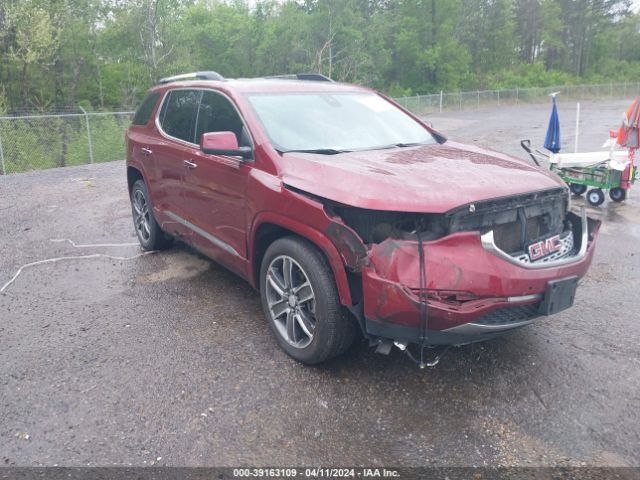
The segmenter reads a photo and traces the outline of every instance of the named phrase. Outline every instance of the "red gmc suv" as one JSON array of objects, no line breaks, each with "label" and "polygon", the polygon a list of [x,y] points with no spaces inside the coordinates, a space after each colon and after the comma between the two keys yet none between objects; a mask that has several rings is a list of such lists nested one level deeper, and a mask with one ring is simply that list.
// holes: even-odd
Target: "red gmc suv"
[{"label": "red gmc suv", "polygon": [[359,331],[382,351],[414,344],[423,346],[464,344],[493,337],[572,306],[578,281],[591,264],[599,222],[571,211],[568,188],[556,175],[503,154],[448,140],[417,117],[377,91],[332,81],[323,75],[303,74],[253,79],[226,79],[214,72],[201,72],[162,79],[141,104],[127,133],[127,176],[135,228],[142,247],[147,250],[167,248],[176,237],[236,273],[260,291],[264,313],[281,347],[296,360],[313,365],[346,351]]}]

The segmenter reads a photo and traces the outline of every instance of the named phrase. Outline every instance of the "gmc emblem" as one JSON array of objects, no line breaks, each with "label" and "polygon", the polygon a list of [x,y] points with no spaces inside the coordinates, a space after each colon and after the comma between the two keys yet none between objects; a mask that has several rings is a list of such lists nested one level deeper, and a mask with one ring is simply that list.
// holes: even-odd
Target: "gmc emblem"
[{"label": "gmc emblem", "polygon": [[562,246],[560,235],[556,235],[540,241],[539,241],[529,245],[528,250],[529,257],[532,262],[538,260],[556,252],[560,250]]}]

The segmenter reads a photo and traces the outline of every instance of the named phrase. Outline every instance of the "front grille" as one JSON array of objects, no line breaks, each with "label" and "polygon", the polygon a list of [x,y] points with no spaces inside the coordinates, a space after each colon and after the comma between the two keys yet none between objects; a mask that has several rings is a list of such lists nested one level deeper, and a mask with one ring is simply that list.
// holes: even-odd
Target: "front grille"
[{"label": "front grille", "polygon": [[565,189],[555,189],[538,193],[497,199],[473,204],[458,208],[448,213],[450,221],[450,233],[479,230],[483,234],[489,231],[493,231],[494,242],[498,248],[509,254],[515,255],[524,250],[525,246],[539,238],[561,232],[564,228],[564,221],[568,203],[568,195]]},{"label": "front grille", "polygon": [[[565,236],[560,239],[561,246],[559,251],[552,254],[548,256],[538,260],[534,263],[545,263],[554,261],[569,255],[573,254],[574,246],[573,234],[570,230]],[[528,253],[521,253],[513,256],[522,263],[531,263]]]},{"label": "front grille", "polygon": [[525,219],[525,225],[524,238],[522,238],[522,225],[520,221],[511,222],[503,224],[497,224],[493,226],[494,240],[497,246],[502,250],[508,253],[521,251],[523,246],[520,240],[524,239],[524,243],[528,244],[541,237],[549,234],[549,222],[545,215],[541,215]]},{"label": "front grille", "polygon": [[472,323],[483,325],[494,326],[506,326],[533,319],[541,315],[538,313],[539,303],[534,303],[526,305],[500,308],[488,314],[481,317]]}]

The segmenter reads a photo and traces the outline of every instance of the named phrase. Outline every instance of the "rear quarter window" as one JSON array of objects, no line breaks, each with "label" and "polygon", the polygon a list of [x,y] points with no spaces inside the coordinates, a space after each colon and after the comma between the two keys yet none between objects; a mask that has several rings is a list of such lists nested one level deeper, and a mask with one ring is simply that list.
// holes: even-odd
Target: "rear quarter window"
[{"label": "rear quarter window", "polygon": [[134,116],[132,123],[135,125],[146,125],[151,117],[151,114],[157,102],[160,95],[158,92],[152,92],[147,96],[137,110]]}]

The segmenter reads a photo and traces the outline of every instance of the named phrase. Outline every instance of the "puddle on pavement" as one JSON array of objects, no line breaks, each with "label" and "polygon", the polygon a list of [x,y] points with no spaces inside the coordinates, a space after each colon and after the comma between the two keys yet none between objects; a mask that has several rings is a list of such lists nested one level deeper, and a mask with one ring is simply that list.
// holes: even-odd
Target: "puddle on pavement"
[{"label": "puddle on pavement", "polygon": [[637,207],[631,203],[624,202],[622,203],[609,202],[604,209],[604,221],[608,224],[613,224],[613,227],[617,229],[623,229],[632,235],[640,238],[640,217]]},{"label": "puddle on pavement", "polygon": [[621,203],[605,200],[605,203],[597,207],[593,207],[586,202],[583,197],[573,195],[571,199],[575,212],[583,205],[586,206],[588,216],[602,221],[601,232],[606,233],[613,233],[621,231],[636,237],[640,237],[640,215],[637,203],[633,200],[629,200]]},{"label": "puddle on pavement", "polygon": [[210,262],[193,254],[182,251],[176,251],[163,255],[163,268],[158,271],[143,275],[138,275],[133,282],[144,284],[163,282],[170,280],[183,280],[195,277],[203,273],[209,269],[211,264]]}]

